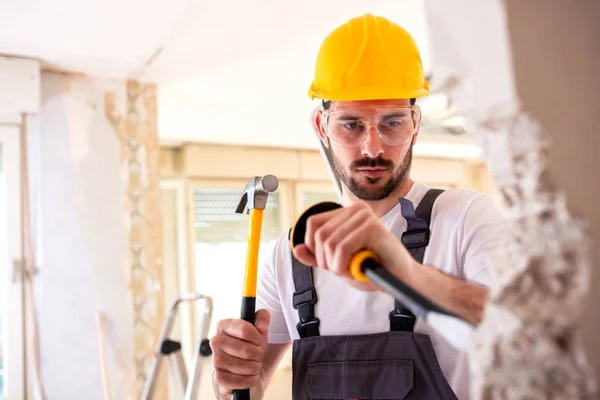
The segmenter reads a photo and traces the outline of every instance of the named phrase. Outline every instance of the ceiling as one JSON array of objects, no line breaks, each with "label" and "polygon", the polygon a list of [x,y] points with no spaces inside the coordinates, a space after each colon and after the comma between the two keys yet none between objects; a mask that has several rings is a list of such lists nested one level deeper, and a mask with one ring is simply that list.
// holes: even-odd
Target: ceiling
[{"label": "ceiling", "polygon": [[[432,73],[434,65],[428,41],[424,0],[330,0],[326,1],[306,0],[295,2],[268,0],[243,1],[239,0],[204,1],[194,0],[104,0],[100,1],[80,0],[0,0],[0,53],[37,58],[50,68],[109,78],[133,78],[158,84],[159,135],[164,144],[176,144],[187,141],[199,141],[285,147],[317,148],[309,116],[316,105],[307,95],[318,47],[325,36],[335,27],[350,18],[368,12],[383,15],[405,27],[414,37],[420,49],[426,72]],[[423,135],[423,148],[429,140],[439,152],[468,157],[479,155],[468,136],[458,135],[445,143],[445,135]],[[425,119],[445,106],[444,98],[434,96],[421,102]]]}]

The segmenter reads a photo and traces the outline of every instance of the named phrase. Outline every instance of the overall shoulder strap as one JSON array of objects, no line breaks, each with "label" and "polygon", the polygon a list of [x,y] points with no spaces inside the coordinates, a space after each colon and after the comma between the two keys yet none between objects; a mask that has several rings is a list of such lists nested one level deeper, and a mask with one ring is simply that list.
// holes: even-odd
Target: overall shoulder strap
[{"label": "overall shoulder strap", "polygon": [[317,294],[314,286],[313,273],[313,268],[302,264],[291,252],[293,280],[295,289],[293,296],[293,305],[294,309],[298,310],[299,321],[296,326],[299,336],[302,338],[313,336],[319,336],[319,319],[314,316],[314,305],[317,301]]},{"label": "overall shoulder strap", "polygon": [[402,242],[416,261],[422,264],[424,255],[425,249],[429,243],[430,235],[430,231],[431,217],[433,206],[436,200],[444,191],[440,189],[430,189],[423,198],[415,211],[413,203],[406,199],[400,198],[402,216],[407,220],[407,228],[402,237]]},{"label": "overall shoulder strap", "polygon": [[425,221],[428,227],[430,226],[431,217],[433,206],[438,197],[445,191],[442,189],[429,189],[424,197],[419,204],[416,210],[416,217]]},{"label": "overall shoulder strap", "polygon": [[[402,216],[407,220],[407,229],[403,234],[401,240],[413,258],[421,264],[423,261],[425,249],[429,243],[430,235],[431,214],[435,201],[444,190],[438,189],[430,189],[423,198],[415,211],[414,206],[411,201],[403,198],[399,198]],[[390,322],[390,329],[393,331],[413,331],[416,318],[412,312],[403,306],[401,302],[395,300],[394,310],[389,314]]]}]

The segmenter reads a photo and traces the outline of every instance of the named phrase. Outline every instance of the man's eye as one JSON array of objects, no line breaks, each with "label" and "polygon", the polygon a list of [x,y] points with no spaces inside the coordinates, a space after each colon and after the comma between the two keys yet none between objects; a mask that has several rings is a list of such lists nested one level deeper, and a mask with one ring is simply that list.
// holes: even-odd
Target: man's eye
[{"label": "man's eye", "polygon": [[387,126],[391,128],[396,128],[402,125],[402,121],[397,120],[387,121]]},{"label": "man's eye", "polygon": [[358,128],[359,128],[359,126],[358,122],[351,122],[343,125],[345,129],[354,130]]}]

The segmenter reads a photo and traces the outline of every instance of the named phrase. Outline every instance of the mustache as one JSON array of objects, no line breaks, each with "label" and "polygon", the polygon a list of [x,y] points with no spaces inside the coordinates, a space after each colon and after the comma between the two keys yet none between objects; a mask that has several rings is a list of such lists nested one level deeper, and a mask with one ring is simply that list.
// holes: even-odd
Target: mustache
[{"label": "mustache", "polygon": [[384,159],[379,157],[373,158],[366,157],[359,160],[354,161],[350,166],[352,170],[359,168],[377,168],[375,167],[391,169],[394,167],[394,163],[389,160]]}]

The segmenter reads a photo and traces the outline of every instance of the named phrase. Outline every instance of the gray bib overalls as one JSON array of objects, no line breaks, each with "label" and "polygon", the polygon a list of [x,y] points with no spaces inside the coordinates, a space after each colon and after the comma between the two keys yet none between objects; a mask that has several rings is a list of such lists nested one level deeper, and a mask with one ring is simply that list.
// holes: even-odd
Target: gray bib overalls
[{"label": "gray bib overalls", "polygon": [[[317,295],[313,282],[312,268],[302,264],[292,255],[293,278],[295,287],[293,304],[299,315],[298,331],[300,339],[293,341],[293,400],[344,400],[348,399],[369,400],[399,400],[403,399],[434,400],[450,400],[457,399],[441,370],[429,336],[413,332],[416,317],[399,302],[395,301],[394,309],[389,313],[390,331],[364,335],[353,335],[319,336],[319,321],[314,312]],[[422,264],[425,248],[429,242],[429,228],[432,208],[436,198],[444,191],[432,188],[426,194],[416,211],[409,200],[400,198],[401,212],[407,223],[407,229],[402,236],[402,242],[414,258]]]}]

